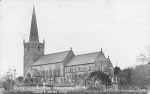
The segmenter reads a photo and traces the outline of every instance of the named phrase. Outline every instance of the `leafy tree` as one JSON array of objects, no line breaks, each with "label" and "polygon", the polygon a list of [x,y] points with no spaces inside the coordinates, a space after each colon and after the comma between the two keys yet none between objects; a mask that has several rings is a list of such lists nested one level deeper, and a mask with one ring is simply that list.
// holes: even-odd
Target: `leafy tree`
[{"label": "leafy tree", "polygon": [[2,85],[5,90],[9,90],[13,89],[14,84],[15,86],[14,76],[11,70],[12,69],[8,70],[8,72],[6,74],[3,79],[4,79],[3,83],[2,84],[4,85]]},{"label": "leafy tree", "polygon": [[132,78],[131,78],[133,70],[133,68],[131,67],[127,67],[129,68],[126,68],[119,72],[117,76],[120,80],[120,85],[123,87],[130,87],[132,83]]},{"label": "leafy tree", "polygon": [[146,65],[139,65],[134,68],[132,75],[132,83],[133,85],[141,88],[143,88],[147,89],[145,88],[149,89],[150,85],[150,65],[148,64],[144,64]]},{"label": "leafy tree", "polygon": [[87,78],[85,82],[86,82],[85,85],[96,87],[96,84],[99,84],[99,86],[102,85],[100,86],[105,85],[106,87],[110,85],[111,85],[111,81],[109,77],[110,76],[101,71],[95,71],[91,73],[90,74],[88,78]]},{"label": "leafy tree", "polygon": [[15,85],[15,83],[13,79],[7,78],[9,79],[6,79],[3,83],[3,88],[6,90],[12,90],[14,85]]},{"label": "leafy tree", "polygon": [[77,74],[77,72],[74,72],[72,76],[72,83],[76,85],[81,85],[85,86],[85,80],[89,74],[90,73]]},{"label": "leafy tree", "polygon": [[114,75],[118,75],[121,71],[120,67],[116,66],[114,69]]},{"label": "leafy tree", "polygon": [[0,78],[0,89],[3,88],[3,82]]}]

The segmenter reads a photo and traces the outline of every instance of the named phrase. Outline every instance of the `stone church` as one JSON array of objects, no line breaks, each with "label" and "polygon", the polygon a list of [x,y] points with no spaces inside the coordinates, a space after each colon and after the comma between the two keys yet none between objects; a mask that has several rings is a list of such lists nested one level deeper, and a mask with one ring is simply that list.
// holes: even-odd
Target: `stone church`
[{"label": "stone church", "polygon": [[56,79],[57,77],[57,81],[63,81],[64,79],[68,81],[72,81],[70,79],[72,78],[73,74],[82,75],[86,73],[89,73],[96,70],[100,70],[109,75],[112,76],[114,75],[114,70],[113,66],[109,57],[110,56],[106,57],[105,56],[102,49],[102,47],[100,51],[82,54],[80,55],[75,55],[71,47],[71,50],[59,52],[56,53],[44,54],[45,41],[43,39],[43,43],[39,42],[38,28],[37,25],[36,16],[34,8],[33,9],[33,10],[31,22],[30,34],[29,38],[29,42],[25,42],[25,40],[23,41],[24,43],[24,77],[26,78],[31,77],[35,78],[38,77],[44,79],[45,79],[48,81],[53,81],[54,76]]}]

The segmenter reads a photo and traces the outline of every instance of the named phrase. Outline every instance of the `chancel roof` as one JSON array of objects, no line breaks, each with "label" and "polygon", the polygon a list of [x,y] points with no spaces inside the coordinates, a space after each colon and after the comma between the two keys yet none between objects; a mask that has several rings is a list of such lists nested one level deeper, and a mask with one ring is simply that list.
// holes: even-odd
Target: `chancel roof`
[{"label": "chancel roof", "polygon": [[93,52],[95,53],[90,53],[79,55],[77,55],[73,57],[72,58],[67,64],[66,66],[78,65],[83,64],[94,63],[100,52]]},{"label": "chancel roof", "polygon": [[71,51],[64,51],[62,52],[54,53],[46,55],[43,56],[38,59],[33,65],[34,66],[40,65],[49,64],[56,63],[64,61],[64,60],[69,53]]},{"label": "chancel roof", "polygon": [[113,67],[112,63],[109,57],[109,55],[107,59],[108,67]]}]

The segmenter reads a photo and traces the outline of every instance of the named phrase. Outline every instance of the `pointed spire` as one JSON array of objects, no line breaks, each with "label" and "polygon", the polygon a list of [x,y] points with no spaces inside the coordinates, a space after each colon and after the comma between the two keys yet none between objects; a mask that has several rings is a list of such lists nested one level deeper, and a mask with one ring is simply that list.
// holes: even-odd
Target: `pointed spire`
[{"label": "pointed spire", "polygon": [[101,50],[102,52],[102,47]]},{"label": "pointed spire", "polygon": [[39,42],[39,40],[38,31],[36,18],[35,9],[33,5],[33,10],[31,22],[30,35],[29,42]]}]

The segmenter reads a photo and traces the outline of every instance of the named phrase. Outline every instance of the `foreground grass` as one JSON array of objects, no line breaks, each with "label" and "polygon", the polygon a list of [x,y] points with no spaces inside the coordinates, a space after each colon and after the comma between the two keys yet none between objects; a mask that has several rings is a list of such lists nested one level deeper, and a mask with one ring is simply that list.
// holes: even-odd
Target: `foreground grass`
[{"label": "foreground grass", "polygon": [[136,90],[133,91],[129,90],[113,91],[105,91],[91,90],[83,90],[81,91],[71,91],[64,93],[34,93],[30,91],[5,91],[1,94],[146,94],[149,92],[145,90],[146,91],[138,90],[134,91]]},{"label": "foreground grass", "polygon": [[149,92],[145,90],[146,91],[137,90],[139,91],[135,90],[137,91],[133,90],[135,91],[128,90],[114,91],[100,91],[96,90],[98,91],[94,90],[86,90],[82,91],[72,91],[65,93],[68,94],[146,94]]}]

